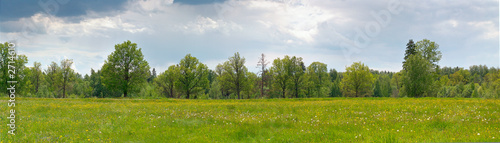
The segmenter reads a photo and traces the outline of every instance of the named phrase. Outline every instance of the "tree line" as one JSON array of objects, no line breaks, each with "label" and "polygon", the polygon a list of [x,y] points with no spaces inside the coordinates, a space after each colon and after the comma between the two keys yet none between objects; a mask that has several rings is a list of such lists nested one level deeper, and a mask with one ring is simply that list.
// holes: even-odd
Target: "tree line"
[{"label": "tree line", "polygon": [[155,68],[151,68],[136,43],[128,41],[115,45],[115,51],[110,54],[101,68],[97,70],[91,69],[90,75],[82,75],[72,70],[73,59],[64,59],[59,63],[53,62],[43,69],[40,62],[34,62],[33,67],[27,67],[28,58],[24,55],[17,55],[13,65],[16,70],[15,77],[8,77],[8,43],[0,44],[0,70],[0,85],[4,90],[8,86],[7,81],[12,80],[18,81],[16,91],[19,96],[47,98],[86,98],[90,97],[105,98],[123,97],[146,98],[160,98],[211,99],[237,99],[270,98],[353,97],[455,97],[478,98],[500,98],[500,74],[499,69],[482,65],[474,65],[466,69],[458,67],[440,67],[438,63],[442,57],[438,44],[427,39],[416,42],[410,39],[407,44],[403,63],[403,70],[396,72],[381,71],[373,70],[361,62],[355,62],[346,68],[344,72],[339,72],[335,69],[327,69],[326,63],[314,62],[306,66],[301,57],[288,55],[269,61],[263,53],[256,64],[260,70],[258,73],[249,72],[245,65],[246,59],[236,52],[223,63],[218,64],[214,70],[210,69],[196,58],[188,54],[176,64],[157,74]]}]

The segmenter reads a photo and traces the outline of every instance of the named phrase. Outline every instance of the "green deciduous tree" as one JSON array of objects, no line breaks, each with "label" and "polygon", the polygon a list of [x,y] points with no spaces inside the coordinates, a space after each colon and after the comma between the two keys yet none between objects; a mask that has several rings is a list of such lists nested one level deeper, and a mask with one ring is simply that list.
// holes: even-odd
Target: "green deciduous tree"
[{"label": "green deciduous tree", "polygon": [[428,92],[432,82],[433,82],[432,78],[431,67],[432,65],[425,59],[422,56],[418,55],[412,55],[406,60],[405,67],[405,71],[403,74],[404,78],[403,79],[403,90],[405,94],[409,97],[421,97],[427,95]]},{"label": "green deciduous tree", "polygon": [[462,69],[450,75],[450,81],[452,85],[456,85],[460,83],[464,84],[468,84],[469,82],[470,75],[471,75],[469,71],[467,70]]},{"label": "green deciduous tree", "polygon": [[190,94],[191,95],[195,95],[193,98],[196,98],[196,95],[200,93],[205,91],[204,89],[208,87],[208,83],[209,83],[207,76],[208,76],[208,69],[206,65],[200,62],[197,58],[193,57],[189,54],[188,54],[180,61],[179,66],[179,80],[177,80],[176,85],[176,86],[179,90],[185,94],[187,99],[191,98]]},{"label": "green deciduous tree", "polygon": [[327,65],[323,63],[319,62],[312,62],[307,68],[307,73],[309,81],[310,81],[315,89],[315,97],[321,97],[325,95],[327,94],[321,89],[328,87],[329,79],[330,81],[327,69]]},{"label": "green deciduous tree", "polygon": [[14,64],[10,64],[15,67],[14,68],[16,72],[15,72],[13,80],[18,82],[18,84],[16,84],[16,92],[21,94],[24,95],[28,94],[32,85],[29,78],[30,72],[25,65],[28,63],[28,59],[27,56],[23,55],[17,55]]},{"label": "green deciduous tree", "polygon": [[[30,84],[24,84],[31,81],[26,77],[25,72],[30,72],[27,70],[25,70],[25,65],[28,61],[28,58],[24,55],[18,55],[15,51],[15,45],[10,45],[14,47],[13,48],[9,48],[9,44],[10,43],[6,42],[4,44],[0,43],[0,71],[1,69],[0,76],[0,86],[2,89],[7,89],[10,85],[11,84],[7,82],[9,81],[17,81],[15,85],[17,93],[26,94],[27,91],[29,91],[29,85],[32,85]],[[4,90],[3,93],[7,93],[8,91],[9,90]]]},{"label": "green deciduous tree", "polygon": [[141,85],[145,82],[148,77],[148,72],[150,68],[148,62],[145,60],[140,48],[138,48],[136,43],[132,43],[131,41],[125,41],[124,43],[115,45],[115,51],[110,54],[104,64],[102,68],[102,81],[107,89],[114,89],[118,90],[124,94],[122,95],[126,98],[129,93],[135,93],[139,91]]},{"label": "green deciduous tree", "polygon": [[484,87],[484,91],[483,92],[485,98],[500,98],[500,71],[496,70],[490,70],[488,74],[486,74],[485,79],[484,77],[485,81],[482,85]]},{"label": "green deciduous tree", "polygon": [[303,87],[305,80],[304,73],[305,75],[306,68],[303,62],[301,57],[297,57],[293,56],[286,65],[288,72],[287,72],[289,75],[291,79],[290,80],[291,82],[289,86],[290,86],[293,93],[293,97],[298,98],[301,91]]},{"label": "green deciduous tree", "polygon": [[369,67],[360,62],[354,62],[350,67],[346,67],[346,72],[344,73],[344,77],[342,80],[342,87],[344,96],[355,97],[360,97],[371,96],[372,94],[372,85],[375,79],[370,71]]},{"label": "green deciduous tree", "polygon": [[160,92],[166,96],[167,97],[172,98],[176,97],[174,92],[175,88],[175,82],[179,79],[177,79],[179,75],[179,70],[178,65],[171,65],[167,70],[159,75],[158,76],[158,77],[154,79],[156,85],[160,88]]},{"label": "green deciduous tree", "polygon": [[91,69],[90,82],[90,87],[92,88],[91,95],[93,97],[99,97],[103,98],[104,96],[104,92],[103,94],[104,88],[103,84],[102,86],[101,77],[101,72],[99,71],[96,72],[94,69]]},{"label": "green deciduous tree", "polygon": [[437,65],[440,60],[442,57],[441,52],[438,50],[439,46],[438,44],[433,41],[431,41],[427,39],[423,39],[423,40],[417,42],[416,45],[417,53],[420,55],[429,62],[432,66],[433,70],[439,69],[438,65]]},{"label": "green deciduous tree", "polygon": [[152,82],[157,76],[157,74],[155,68],[153,68],[151,72],[151,76],[148,78],[148,82]]},{"label": "green deciduous tree", "polygon": [[246,74],[247,80],[243,82],[247,83],[246,84],[243,89],[242,92],[243,92],[242,97],[242,98],[246,98],[248,99],[253,98],[257,98],[258,97],[260,93],[259,92],[260,87],[258,83],[259,79],[260,80],[256,74],[251,72],[246,72]]},{"label": "green deciduous tree", "polygon": [[399,97],[400,91],[402,87],[402,82],[403,78],[402,77],[402,73],[400,72],[398,72],[394,74],[391,79],[391,83],[390,83],[392,88],[392,92],[391,96],[394,97]]},{"label": "green deciduous tree", "polygon": [[90,76],[86,75],[83,77],[81,77],[81,75],[77,73],[76,72],[76,76],[74,76],[75,81],[71,84],[73,84],[73,91],[70,93],[76,95],[79,97],[84,97],[82,98],[91,97],[92,95],[93,87],[92,89],[90,82],[91,84]]},{"label": "green deciduous tree", "polygon": [[43,79],[43,75],[41,65],[42,64],[38,62],[34,62],[34,66],[31,68],[32,78],[33,79],[31,79],[34,86],[34,93],[37,94],[39,90],[40,85]]},{"label": "green deciduous tree", "polygon": [[48,86],[47,86],[50,96],[55,97],[59,97],[60,93],[60,87],[62,79],[61,69],[57,63],[56,62],[52,62],[45,71],[46,75],[46,81]]},{"label": "green deciduous tree", "polygon": [[215,97],[220,97],[229,98],[230,92],[229,94],[230,83],[224,78],[227,78],[228,77],[223,75],[227,73],[224,72],[224,65],[220,64],[219,63],[216,67],[215,73],[217,74],[217,78],[216,78],[218,86],[215,87],[221,91],[217,92],[211,92],[215,94],[218,93],[220,93],[220,95],[211,95]]},{"label": "green deciduous tree", "polygon": [[72,68],[71,70],[71,66],[73,63],[73,61],[69,59],[65,59],[61,61],[61,66],[62,84],[61,82],[62,90],[62,98],[66,98],[66,90],[67,90],[69,85],[74,79],[74,72]]},{"label": "green deciduous tree", "polygon": [[388,97],[391,95],[392,91],[392,89],[390,83],[391,80],[388,74],[380,74],[376,76],[376,77],[373,94],[374,97]]},{"label": "green deciduous tree", "polygon": [[231,90],[236,94],[238,99],[242,99],[240,95],[242,90],[246,88],[251,85],[248,82],[247,72],[248,72],[247,68],[244,66],[245,62],[245,58],[240,57],[239,53],[235,53],[234,56],[229,58],[229,60],[224,63],[223,68],[224,69],[222,74],[224,82],[228,83],[230,84],[228,84]]},{"label": "green deciduous tree", "polygon": [[341,82],[340,73],[339,73],[334,69],[330,69],[329,74],[331,84],[330,85],[330,96],[333,97],[338,97],[342,96],[341,87]]},{"label": "green deciduous tree", "polygon": [[[8,84],[7,81],[9,81],[8,74],[8,69],[9,53],[9,49],[7,41],[4,45],[4,43],[0,43],[0,71],[1,69],[0,76],[0,88],[2,89],[6,89],[8,88]],[[8,90],[4,90],[0,93],[7,94],[8,94]]]},{"label": "green deciduous tree", "polygon": [[288,73],[289,71],[287,68],[290,58],[290,57],[286,55],[283,59],[278,58],[273,61],[273,65],[270,70],[271,74],[273,78],[273,88],[279,93],[281,98],[285,98],[286,96],[286,91],[288,83],[290,79],[290,74]]}]

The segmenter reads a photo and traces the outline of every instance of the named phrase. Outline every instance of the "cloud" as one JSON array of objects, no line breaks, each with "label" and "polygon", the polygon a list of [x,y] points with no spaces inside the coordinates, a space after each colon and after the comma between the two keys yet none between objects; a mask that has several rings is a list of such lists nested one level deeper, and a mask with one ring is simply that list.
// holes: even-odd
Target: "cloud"
[{"label": "cloud", "polygon": [[226,22],[222,20],[214,20],[208,17],[206,17],[198,16],[195,20],[187,23],[188,24],[177,25],[177,26],[179,30],[189,34],[195,34],[199,35],[204,34],[207,32],[217,31],[226,35],[230,33],[231,31],[240,30],[243,28],[237,24],[233,22]]},{"label": "cloud", "polygon": [[103,14],[119,12],[123,10],[123,6],[128,1],[120,0],[108,0],[104,1],[100,0],[87,0],[83,1],[77,0],[32,0],[28,1],[6,0],[2,0],[0,3],[0,22],[9,21],[14,21],[20,18],[30,17],[31,16],[38,13],[43,13],[60,17],[72,17],[86,15],[90,11],[91,11]]},{"label": "cloud", "polygon": [[[39,61],[46,65],[53,61],[58,62],[63,55],[74,59],[76,70],[83,73],[90,73],[90,68],[99,69],[106,58],[114,49],[114,45],[129,40],[138,44],[150,65],[160,71],[165,70],[168,66],[179,62],[186,54],[190,53],[212,68],[237,52],[247,59],[246,67],[253,72],[259,71],[255,67],[261,53],[268,55],[268,61],[286,55],[303,57],[307,65],[317,60],[328,64],[328,68],[333,68],[342,71],[353,62],[362,61],[374,69],[400,71],[405,46],[409,39],[420,40],[426,38],[438,43],[443,54],[442,66],[456,66],[467,67],[471,64],[485,64],[489,66],[498,66],[498,61],[490,59],[498,56],[498,1],[458,1],[450,2],[429,0],[419,1],[400,1],[401,11],[396,14],[392,14],[386,25],[381,25],[380,29],[366,41],[362,41],[364,46],[353,46],[360,35],[370,35],[366,29],[367,25],[379,22],[373,13],[378,14],[388,9],[390,2],[381,0],[369,1],[356,1],[334,0],[329,1],[315,0],[251,0],[193,1],[151,0],[131,0],[115,4],[93,1],[88,4],[74,5],[78,1],[74,0],[60,6],[59,14],[72,8],[76,10],[72,13],[50,15],[39,9],[0,20],[0,35],[2,39],[19,39],[20,51],[28,55],[30,62]],[[26,7],[37,7],[38,3],[25,3]]]},{"label": "cloud", "polygon": [[174,3],[184,4],[191,5],[199,5],[208,4],[221,3],[227,0],[175,0]]},{"label": "cloud", "polygon": [[174,0],[131,0],[133,1],[129,1],[127,7],[130,10],[134,10],[143,13],[158,12],[162,12],[166,6],[172,5]]},{"label": "cloud", "polygon": [[468,22],[467,24],[471,26],[472,26],[482,32],[481,33],[481,38],[488,39],[498,39],[499,34],[498,23],[496,26],[494,22],[490,21],[474,21],[472,22]]}]

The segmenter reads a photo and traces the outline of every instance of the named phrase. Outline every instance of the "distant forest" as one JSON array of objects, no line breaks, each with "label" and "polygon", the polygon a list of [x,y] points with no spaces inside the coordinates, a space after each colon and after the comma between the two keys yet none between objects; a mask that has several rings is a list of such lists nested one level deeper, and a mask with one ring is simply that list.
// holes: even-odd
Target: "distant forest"
[{"label": "distant forest", "polygon": [[[468,68],[454,67],[440,67],[438,63],[442,57],[438,44],[426,39],[416,42],[411,40],[407,43],[405,52],[400,57],[404,59],[403,70],[396,72],[390,72],[373,70],[361,62],[356,62],[346,68],[344,72],[339,72],[335,69],[328,69],[326,64],[319,62],[314,62],[306,66],[301,57],[291,56],[285,56],[270,61],[263,53],[256,64],[261,70],[257,73],[249,72],[245,66],[246,60],[237,53],[229,57],[227,61],[221,63],[214,69],[210,69],[196,58],[188,54],[175,65],[171,65],[167,70],[158,72],[149,66],[137,44],[128,41],[115,45],[115,51],[110,54],[101,69],[91,69],[90,75],[82,75],[71,69],[73,59],[67,59],[57,62],[53,62],[44,69],[40,62],[34,62],[33,67],[27,67],[28,57],[24,55],[11,55],[13,49],[9,47],[9,43],[0,44],[1,51],[0,68],[0,88],[6,89],[14,85],[16,89],[16,96],[21,97],[56,98],[114,98],[118,97],[131,98],[173,98],[196,99],[244,99],[267,98],[307,98],[330,97],[453,97],[476,98],[500,98],[500,73],[498,68],[481,65],[473,65]],[[18,81],[15,85],[8,81]],[[10,94],[5,89],[5,94]]]}]

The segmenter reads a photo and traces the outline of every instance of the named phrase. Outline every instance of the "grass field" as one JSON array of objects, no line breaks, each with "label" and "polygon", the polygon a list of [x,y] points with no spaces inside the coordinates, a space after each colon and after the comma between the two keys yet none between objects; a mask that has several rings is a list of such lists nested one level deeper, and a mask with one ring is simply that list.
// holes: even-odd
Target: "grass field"
[{"label": "grass field", "polygon": [[7,98],[1,98],[0,114],[1,118],[0,139],[4,142],[156,142],[313,142],[493,142],[500,142],[500,100],[470,99],[445,99],[427,98],[419,99],[403,98],[399,99],[385,98],[344,98],[322,99],[280,99],[258,100],[190,100],[164,99],[150,100],[128,99],[45,99],[17,98],[16,108],[16,118],[17,134],[13,136],[7,134],[7,119],[8,113]]}]

